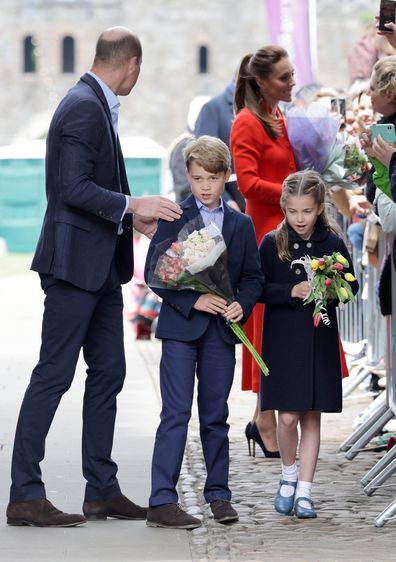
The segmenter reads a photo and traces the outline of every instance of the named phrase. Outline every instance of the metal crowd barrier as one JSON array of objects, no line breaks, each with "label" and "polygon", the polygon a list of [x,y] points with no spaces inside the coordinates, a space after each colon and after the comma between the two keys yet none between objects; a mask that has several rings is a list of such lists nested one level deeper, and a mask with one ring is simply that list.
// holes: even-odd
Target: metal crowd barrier
[{"label": "metal crowd barrier", "polygon": [[[342,341],[350,343],[365,341],[366,345],[365,358],[352,365],[350,369],[351,375],[344,384],[343,397],[345,398],[369,376],[376,371],[385,374],[386,334],[386,323],[380,313],[377,292],[377,286],[384,256],[386,255],[386,241],[384,236],[381,232],[378,247],[378,267],[374,267],[369,262],[364,268],[358,260],[355,252],[350,248],[356,277],[359,283],[360,290],[356,298],[356,302],[353,306],[347,305],[344,310],[338,311],[338,318],[340,334]],[[348,219],[342,218],[340,222],[345,238],[349,223]]]},{"label": "metal crowd barrier", "polygon": [[[377,284],[385,255],[392,253],[393,243],[393,237],[381,234],[379,241],[378,256],[378,268],[368,266],[359,279],[362,290],[366,282],[367,299],[358,298],[355,307],[348,306],[339,316],[341,337],[344,341],[351,342],[359,341],[359,336],[367,340],[366,355],[361,364],[356,365],[357,371],[344,388],[344,397],[349,395],[370,373],[376,372],[376,365],[381,362],[385,362],[386,370],[386,389],[370,405],[363,414],[362,422],[340,446],[340,451],[346,451],[345,455],[347,459],[352,460],[383,428],[396,414],[396,271],[392,265],[392,315],[385,319],[381,314],[377,294]],[[361,482],[367,495],[371,495],[379,488],[384,485],[385,481],[396,472],[396,446],[393,446],[363,477]],[[396,497],[375,520],[375,526],[380,527],[396,515]],[[358,276],[360,270],[355,268]],[[358,311],[352,311],[356,307]]]},{"label": "metal crowd barrier", "polygon": [[[396,416],[396,346],[395,342],[396,330],[396,275],[395,264],[393,258],[393,249],[394,239],[389,237],[389,251],[392,257],[391,277],[392,287],[392,314],[387,320],[388,333],[387,360],[387,371],[386,394],[388,406],[394,417]],[[393,475],[396,471],[396,446],[393,446],[376,464],[363,478],[361,482],[367,495],[372,495],[379,487],[383,486],[385,481]],[[396,497],[392,502],[379,514],[375,520],[375,527],[382,527],[389,520],[393,519],[396,514]]]}]

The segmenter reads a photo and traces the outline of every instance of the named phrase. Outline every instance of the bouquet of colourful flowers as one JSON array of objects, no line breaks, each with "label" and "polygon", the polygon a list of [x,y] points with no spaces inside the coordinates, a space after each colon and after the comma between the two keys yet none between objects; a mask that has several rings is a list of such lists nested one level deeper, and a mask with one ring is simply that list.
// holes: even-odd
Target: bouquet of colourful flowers
[{"label": "bouquet of colourful flowers", "polygon": [[[192,289],[201,293],[210,293],[215,294],[223,298],[230,304],[235,300],[227,267],[227,248],[221,233],[213,222],[207,227],[203,226],[200,216],[185,224],[179,233],[176,241],[165,241],[155,249],[149,268],[148,285],[152,287],[176,290]],[[242,343],[249,351],[265,375],[269,374],[268,368],[261,357],[248,338],[242,326],[239,322],[226,323]]]},{"label": "bouquet of colourful flowers", "polygon": [[337,185],[348,188],[355,189],[369,167],[368,160],[360,145],[358,138],[339,131],[339,123],[337,117],[330,114],[326,108],[319,103],[313,102],[307,106],[294,106],[287,112],[288,134],[294,153],[298,169],[303,170],[307,169],[314,170],[321,174],[325,182],[330,185]]},{"label": "bouquet of colourful flowers", "polygon": [[334,252],[331,256],[324,256],[319,258],[306,255],[299,259],[292,261],[291,267],[297,263],[302,265],[306,272],[311,289],[310,293],[304,300],[304,304],[314,303],[313,320],[315,328],[323,321],[324,325],[329,325],[330,323],[326,308],[329,301],[334,300],[338,300],[341,304],[349,300],[355,303],[355,297],[351,288],[350,283],[356,281],[355,277],[344,269],[349,268],[349,263],[343,255],[338,252]]}]

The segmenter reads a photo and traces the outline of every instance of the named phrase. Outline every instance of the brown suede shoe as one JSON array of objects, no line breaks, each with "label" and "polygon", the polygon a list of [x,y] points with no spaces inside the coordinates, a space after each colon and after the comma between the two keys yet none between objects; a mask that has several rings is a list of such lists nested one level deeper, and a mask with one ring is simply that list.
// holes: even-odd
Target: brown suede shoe
[{"label": "brown suede shoe", "polygon": [[215,520],[221,523],[229,523],[237,521],[239,520],[238,514],[232,506],[230,501],[222,500],[216,500],[210,503],[211,510],[213,514]]},{"label": "brown suede shoe", "polygon": [[102,520],[108,517],[120,519],[133,520],[142,520],[146,519],[147,513],[147,508],[141,507],[130,500],[125,496],[121,495],[107,500],[95,501],[85,501],[83,505],[83,511],[87,520]]},{"label": "brown suede shoe", "polygon": [[173,529],[191,529],[202,526],[200,519],[194,517],[185,512],[178,504],[174,503],[169,504],[165,504],[153,507],[149,507],[147,516],[146,525],[150,527],[159,527]]},{"label": "brown suede shoe", "polygon": [[84,515],[64,513],[56,508],[46,499],[32,500],[24,502],[9,502],[6,513],[7,517],[7,524],[18,526],[24,526],[22,525],[41,527],[68,527],[77,526],[86,523]]}]

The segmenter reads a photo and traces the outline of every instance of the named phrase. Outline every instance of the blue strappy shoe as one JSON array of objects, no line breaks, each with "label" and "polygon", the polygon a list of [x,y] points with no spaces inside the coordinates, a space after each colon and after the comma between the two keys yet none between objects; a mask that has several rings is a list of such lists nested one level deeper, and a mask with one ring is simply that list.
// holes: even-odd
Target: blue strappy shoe
[{"label": "blue strappy shoe", "polygon": [[[285,514],[289,514],[293,511],[294,499],[296,489],[297,485],[297,481],[280,480],[280,484],[275,496],[274,503],[275,510],[279,513]],[[286,485],[294,487],[294,493],[288,497],[282,496],[280,492],[282,485]]]},{"label": "blue strappy shoe", "polygon": [[[294,510],[296,517],[301,519],[316,518],[317,514],[313,507],[313,502],[310,498],[304,497],[298,497],[295,502],[294,506]],[[311,507],[310,508],[302,507],[299,503],[303,501],[305,501],[309,503]]]}]

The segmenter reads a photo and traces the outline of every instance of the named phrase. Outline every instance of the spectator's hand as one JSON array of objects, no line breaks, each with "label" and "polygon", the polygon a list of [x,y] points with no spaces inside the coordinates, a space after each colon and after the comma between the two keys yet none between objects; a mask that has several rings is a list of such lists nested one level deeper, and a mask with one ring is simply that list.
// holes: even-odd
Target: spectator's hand
[{"label": "spectator's hand", "polygon": [[155,233],[157,228],[157,219],[148,219],[135,214],[133,218],[133,225],[135,230],[151,239]]},{"label": "spectator's hand", "polygon": [[396,150],[392,145],[383,140],[380,135],[376,137],[373,143],[373,155],[384,165],[389,168],[390,162],[392,156]]},{"label": "spectator's hand", "polygon": [[370,202],[369,202],[365,196],[366,195],[351,195],[349,201],[349,207],[352,214],[364,215],[366,212],[371,206]]},{"label": "spectator's hand", "polygon": [[389,29],[389,32],[386,32],[378,30],[379,17],[377,15],[376,18],[376,23],[377,31],[378,35],[383,35],[381,36],[387,37],[386,38],[391,46],[396,49],[396,27],[395,23],[391,22],[385,24],[385,27]]},{"label": "spectator's hand", "polygon": [[167,198],[160,196],[155,196],[151,197],[138,197],[140,198],[129,197],[129,204],[127,212],[139,215],[141,219],[161,219],[169,221],[172,221],[179,218],[182,213],[180,206]]},{"label": "spectator's hand", "polygon": [[310,284],[306,281],[303,281],[298,284],[293,286],[291,293],[292,298],[297,298],[304,299],[310,294],[311,290]]},{"label": "spectator's hand", "polygon": [[366,132],[361,135],[360,140],[361,146],[368,156],[370,157],[374,156],[373,147],[373,145],[371,139],[371,130],[367,130]]},{"label": "spectator's hand", "polygon": [[243,317],[243,310],[240,304],[236,301],[235,301],[226,307],[226,311],[223,315],[226,320],[230,322],[239,322]]},{"label": "spectator's hand", "polygon": [[205,312],[215,315],[220,314],[225,314],[227,310],[227,305],[226,301],[222,298],[216,295],[208,293],[209,294],[202,294],[197,300],[193,306],[194,309]]}]

